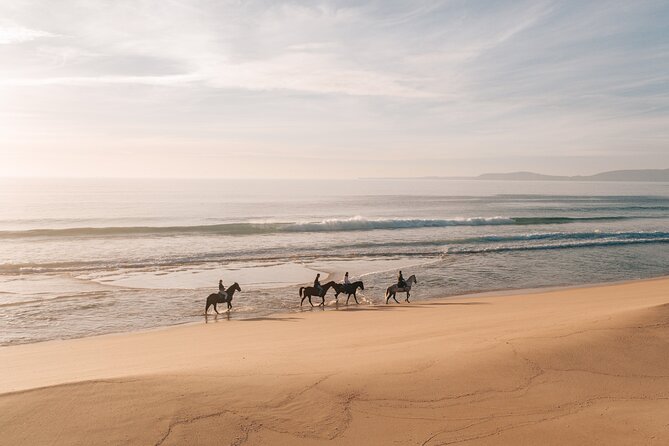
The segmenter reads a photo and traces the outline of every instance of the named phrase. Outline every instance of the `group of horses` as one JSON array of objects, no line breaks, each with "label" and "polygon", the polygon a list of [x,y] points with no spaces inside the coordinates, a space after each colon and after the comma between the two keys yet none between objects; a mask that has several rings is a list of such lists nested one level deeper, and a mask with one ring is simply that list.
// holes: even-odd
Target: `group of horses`
[{"label": "group of horses", "polygon": [[[301,298],[300,307],[307,298],[313,308],[312,297],[320,297],[322,301],[317,306],[325,306],[325,297],[330,288],[334,289],[337,302],[339,294],[347,294],[346,305],[352,295],[357,305],[359,303],[356,294],[358,290],[365,290],[364,285],[362,281],[358,281],[347,284],[341,284],[334,281],[330,281],[322,285],[320,289],[312,286],[302,287],[299,288],[299,295]],[[218,293],[213,293],[208,296],[206,301],[205,314],[207,314],[209,307],[213,305],[215,311],[218,315],[217,304],[226,302],[228,311],[232,309],[232,300],[235,292],[241,292],[240,285],[236,282],[225,290],[225,296]],[[405,282],[405,286],[401,287],[397,284],[393,284],[386,289],[385,297],[387,305],[391,297],[396,303],[400,303],[396,298],[397,293],[406,293],[405,302],[410,303],[410,293],[412,285],[417,283],[415,275],[411,275]]]}]

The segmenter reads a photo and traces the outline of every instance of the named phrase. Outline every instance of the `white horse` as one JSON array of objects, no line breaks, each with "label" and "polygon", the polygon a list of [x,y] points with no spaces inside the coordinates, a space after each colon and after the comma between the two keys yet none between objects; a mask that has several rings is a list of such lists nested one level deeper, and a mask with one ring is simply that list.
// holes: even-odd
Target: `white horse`
[{"label": "white horse", "polygon": [[406,297],[405,301],[409,303],[410,292],[412,285],[417,283],[415,275],[411,275],[408,279],[405,280],[406,286],[403,288],[399,288],[397,283],[388,287],[385,294],[386,300],[386,305],[391,297],[395,300],[396,303],[399,303],[396,298],[396,293],[401,292],[406,292]]}]

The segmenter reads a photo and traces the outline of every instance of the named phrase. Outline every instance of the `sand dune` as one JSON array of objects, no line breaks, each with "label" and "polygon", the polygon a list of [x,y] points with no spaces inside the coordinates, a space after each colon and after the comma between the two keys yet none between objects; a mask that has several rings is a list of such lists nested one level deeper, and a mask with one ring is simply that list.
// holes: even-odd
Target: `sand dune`
[{"label": "sand dune", "polygon": [[620,444],[669,444],[669,278],[623,284],[505,296],[478,296],[397,306],[351,307],[340,311],[308,312],[249,321],[217,321],[156,331],[0,348],[0,444],[29,444],[89,445],[93,444],[216,445],[266,444],[277,445],[344,444],[387,445],[507,444],[511,445]]}]

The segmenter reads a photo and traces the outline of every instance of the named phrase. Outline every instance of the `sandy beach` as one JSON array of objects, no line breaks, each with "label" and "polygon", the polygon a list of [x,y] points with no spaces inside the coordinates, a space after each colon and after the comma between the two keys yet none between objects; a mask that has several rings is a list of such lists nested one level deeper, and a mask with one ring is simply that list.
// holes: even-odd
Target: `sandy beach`
[{"label": "sandy beach", "polygon": [[476,296],[400,305],[339,307],[341,311],[314,311],[242,321],[227,321],[225,314],[200,324],[143,332],[14,346],[0,349],[0,443],[8,445],[175,444],[286,445],[329,444],[405,445],[488,444],[530,445],[599,444],[667,444],[669,440],[669,278],[628,283],[500,296]]},{"label": "sandy beach", "polygon": [[266,446],[349,445],[669,446],[669,1],[616,2],[516,1],[162,1],[0,0],[0,327],[0,446],[197,445]]}]

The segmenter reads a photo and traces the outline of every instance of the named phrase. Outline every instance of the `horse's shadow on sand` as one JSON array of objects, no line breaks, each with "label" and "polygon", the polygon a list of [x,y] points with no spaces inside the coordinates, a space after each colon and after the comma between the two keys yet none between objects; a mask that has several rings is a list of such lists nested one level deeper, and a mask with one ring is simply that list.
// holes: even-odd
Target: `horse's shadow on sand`
[{"label": "horse's shadow on sand", "polygon": [[[301,318],[286,316],[263,316],[265,317],[242,318],[234,320],[240,322],[268,321],[293,322]],[[220,320],[231,321],[230,312],[226,312],[224,313],[209,315],[205,314],[205,323],[209,323],[211,322],[215,323]]]},{"label": "horse's shadow on sand", "polygon": [[[350,311],[354,312],[367,311],[396,311],[409,310],[413,308],[443,306],[459,306],[482,305],[490,305],[490,302],[482,302],[475,301],[471,302],[437,302],[415,303],[395,305],[385,305],[381,304],[365,305],[347,305],[337,304],[330,306],[322,306],[306,307],[301,309],[300,313],[319,311],[326,311],[326,309],[337,311]],[[260,317],[234,319],[240,322],[268,321],[279,322],[294,322],[303,319],[299,317],[287,316],[264,316]],[[231,321],[231,315],[230,310],[219,314],[205,314],[205,323],[215,323],[221,320]]]},{"label": "horse's shadow on sand", "polygon": [[301,319],[301,318],[286,316],[278,316],[276,317],[266,316],[264,317],[259,317],[239,319],[240,322],[244,322],[265,321],[288,322],[295,322]]},{"label": "horse's shadow on sand", "polygon": [[335,304],[330,305],[309,307],[301,309],[300,313],[319,311],[324,311],[328,310],[333,311],[382,311],[405,310],[413,308],[444,306],[459,306],[482,305],[490,305],[490,302],[485,302],[473,301],[471,302],[411,302],[408,304],[404,303],[392,305],[392,304],[374,303],[370,305],[355,305]]}]

